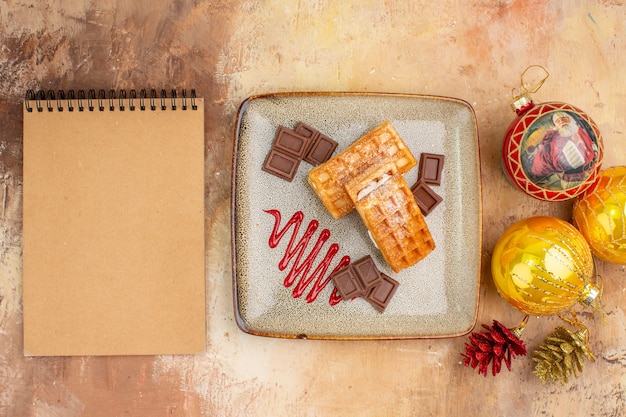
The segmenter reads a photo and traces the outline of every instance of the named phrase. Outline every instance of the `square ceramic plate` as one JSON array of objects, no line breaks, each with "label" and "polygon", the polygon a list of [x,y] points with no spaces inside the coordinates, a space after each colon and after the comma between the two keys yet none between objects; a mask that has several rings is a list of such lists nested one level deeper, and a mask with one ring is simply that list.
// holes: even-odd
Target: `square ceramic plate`
[{"label": "square ceramic plate", "polygon": [[[286,93],[251,97],[243,102],[238,115],[233,162],[232,228],[233,240],[233,280],[235,313],[239,327],[247,333],[272,337],[331,339],[385,339],[447,337],[463,335],[473,328],[476,318],[480,277],[481,239],[481,189],[477,129],[474,111],[468,103],[458,99],[430,96],[364,93]],[[312,166],[303,161],[291,183],[261,170],[279,126],[294,128],[300,120],[339,142],[334,155],[386,120],[390,120],[418,161],[421,153],[443,154],[445,158],[441,184],[432,188],[444,200],[425,217],[437,248],[419,263],[396,274],[388,266],[370,239],[359,215],[354,210],[338,221],[330,215],[307,183],[307,175]],[[370,254],[380,270],[399,281],[400,285],[384,312],[380,313],[362,298],[332,304],[333,283],[327,278],[344,256],[356,260]],[[417,181],[417,167],[404,175],[410,187]],[[274,234],[280,237],[270,246],[270,238]]]}]

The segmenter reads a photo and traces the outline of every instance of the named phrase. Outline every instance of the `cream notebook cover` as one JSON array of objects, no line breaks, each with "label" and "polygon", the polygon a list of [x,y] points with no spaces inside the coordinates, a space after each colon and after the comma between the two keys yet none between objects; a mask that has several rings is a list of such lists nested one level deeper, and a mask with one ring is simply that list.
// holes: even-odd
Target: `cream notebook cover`
[{"label": "cream notebook cover", "polygon": [[96,94],[92,90],[88,93],[28,94],[24,104],[23,139],[23,274],[24,354],[28,356],[178,354],[203,352],[205,348],[204,156],[204,112],[203,99],[162,92],[157,98],[156,92],[126,95],[124,91]]}]

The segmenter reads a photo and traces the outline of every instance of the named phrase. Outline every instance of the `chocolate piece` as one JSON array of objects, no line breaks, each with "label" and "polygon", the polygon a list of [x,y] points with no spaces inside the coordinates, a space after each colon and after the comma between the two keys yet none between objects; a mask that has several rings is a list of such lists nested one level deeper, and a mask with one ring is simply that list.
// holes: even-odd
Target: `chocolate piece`
[{"label": "chocolate piece", "polygon": [[327,136],[320,133],[315,138],[304,158],[305,161],[315,166],[327,161],[332,155],[338,145],[338,143],[332,139]]},{"label": "chocolate piece", "polygon": [[300,159],[286,153],[281,152],[274,148],[272,148],[269,153],[262,168],[262,170],[277,176],[291,182],[293,179],[300,163]]},{"label": "chocolate piece", "polygon": [[424,180],[419,180],[411,189],[417,203],[424,216],[428,215],[443,199],[443,198],[433,191],[431,187],[428,186]]},{"label": "chocolate piece", "polygon": [[370,255],[364,257],[337,271],[330,276],[334,284],[343,300],[348,300],[362,295],[377,311],[383,313],[395,292],[400,283],[379,270]]},{"label": "chocolate piece", "polygon": [[386,308],[397,289],[400,283],[382,272],[381,274],[381,281],[369,291],[365,297],[366,300],[372,304],[375,309],[382,313]]},{"label": "chocolate piece", "polygon": [[273,145],[275,149],[278,149],[294,156],[299,159],[302,159],[309,148],[311,138],[297,133],[293,130],[280,125]]},{"label": "chocolate piece", "polygon": [[302,122],[299,122],[295,129],[296,134],[297,133],[311,138],[311,142],[303,160],[315,166],[327,161],[332,155],[338,145],[336,141],[323,134],[318,130]]},{"label": "chocolate piece", "polygon": [[308,125],[303,122],[299,122],[294,130],[297,133],[303,136],[310,137],[314,137],[315,135],[320,133],[318,130]]},{"label": "chocolate piece", "polygon": [[368,255],[352,263],[350,266],[353,270],[361,282],[363,286],[366,290],[379,283],[382,279],[381,272],[379,271],[370,255]]},{"label": "chocolate piece", "polygon": [[364,289],[360,280],[354,272],[350,264],[332,274],[330,277],[342,298],[344,300],[348,300],[364,294]]},{"label": "chocolate piece", "polygon": [[422,153],[420,157],[420,164],[418,176],[418,179],[423,181],[429,184],[440,185],[441,183],[442,172],[444,163],[444,155],[427,153]]}]

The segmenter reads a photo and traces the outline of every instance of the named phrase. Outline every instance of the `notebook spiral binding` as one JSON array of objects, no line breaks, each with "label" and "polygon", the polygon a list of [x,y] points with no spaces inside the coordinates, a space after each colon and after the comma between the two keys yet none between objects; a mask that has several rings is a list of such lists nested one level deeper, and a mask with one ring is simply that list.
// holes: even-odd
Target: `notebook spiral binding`
[{"label": "notebook spiral binding", "polygon": [[[122,89],[117,92],[113,88],[107,93],[104,89],[100,89],[96,95],[95,89],[89,89],[86,96],[85,90],[68,90],[67,94],[63,89],[56,92],[53,90],[43,91],[28,90],[25,97],[25,107],[28,112],[41,112],[45,111],[52,112],[55,108],[59,113],[66,109],[70,112],[75,110],[81,111],[113,111],[117,108],[120,112],[127,109],[134,112],[137,108],[141,111],[150,110],[177,110],[177,91],[173,89],[170,91],[169,98],[166,89],[161,89],[157,96],[157,89],[141,89],[138,96],[136,90],[132,89],[128,91]],[[183,89],[180,98],[182,99],[181,110],[197,110],[195,89],[191,89],[188,97],[187,90]]]}]

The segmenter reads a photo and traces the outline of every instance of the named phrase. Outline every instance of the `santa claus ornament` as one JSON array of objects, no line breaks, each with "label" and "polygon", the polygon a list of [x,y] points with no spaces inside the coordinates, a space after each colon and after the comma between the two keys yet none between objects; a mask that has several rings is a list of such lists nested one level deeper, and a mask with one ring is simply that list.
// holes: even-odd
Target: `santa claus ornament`
[{"label": "santa claus ornament", "polygon": [[[548,77],[547,71],[541,66],[530,66],[521,75],[521,92],[514,93],[512,106],[517,116],[510,125],[505,135],[502,151],[503,170],[510,181],[523,192],[537,199],[549,201],[564,201],[575,197],[582,193],[593,184],[600,170],[603,157],[603,145],[600,132],[593,120],[583,111],[567,103],[557,102],[534,103],[530,95],[538,90]],[[531,88],[526,87],[524,78],[529,69],[541,69],[546,75]]]}]

